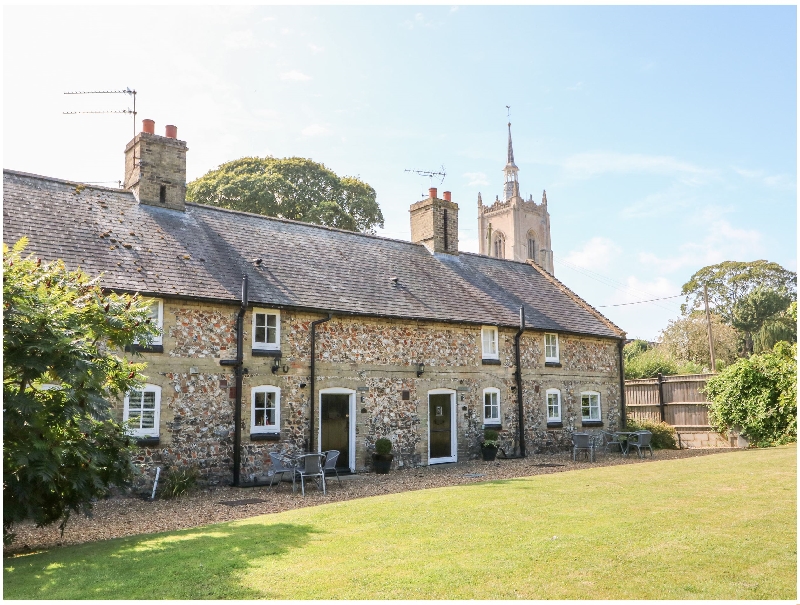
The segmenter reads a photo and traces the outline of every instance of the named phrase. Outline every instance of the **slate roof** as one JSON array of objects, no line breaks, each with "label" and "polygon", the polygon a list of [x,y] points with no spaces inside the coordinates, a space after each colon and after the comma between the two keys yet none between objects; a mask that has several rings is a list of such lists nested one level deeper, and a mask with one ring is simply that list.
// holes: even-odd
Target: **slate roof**
[{"label": "slate roof", "polygon": [[[509,326],[518,326],[518,308],[524,304],[528,328],[619,338],[625,333],[551,276],[529,264],[466,253],[431,255],[423,245],[189,203],[184,212],[138,204],[131,192],[4,170],[3,213],[3,240],[11,245],[24,235],[30,239],[28,250],[45,259],[62,258],[70,268],[79,266],[92,276],[102,273],[103,287],[152,295],[235,302],[239,302],[243,272],[248,274],[250,305],[275,306],[351,314]],[[252,261],[261,257],[261,266]]]}]

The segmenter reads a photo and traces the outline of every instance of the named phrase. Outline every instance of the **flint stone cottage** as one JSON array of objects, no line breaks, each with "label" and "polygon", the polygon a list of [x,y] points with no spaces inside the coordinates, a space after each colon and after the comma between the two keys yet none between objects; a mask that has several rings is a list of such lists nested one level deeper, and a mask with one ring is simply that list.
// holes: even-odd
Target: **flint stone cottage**
[{"label": "flint stone cottage", "polygon": [[536,263],[458,252],[458,206],[445,191],[440,199],[436,191],[410,207],[412,242],[401,241],[185,202],[186,145],[169,125],[165,137],[154,134],[153,122],[146,119],[143,131],[126,146],[124,189],[105,188],[4,169],[3,238],[8,245],[28,236],[30,253],[99,275],[104,289],[145,295],[153,300],[152,315],[163,335],[148,346],[135,347],[146,363],[147,385],[116,403],[113,412],[119,420],[134,419],[142,481],[152,481],[155,466],[193,465],[208,483],[253,483],[270,474],[270,452],[341,450],[339,465],[354,472],[369,470],[376,438],[390,438],[397,468],[478,458],[484,427],[497,428],[505,455],[531,455],[549,433],[568,443],[571,432],[588,427],[619,428],[624,407],[621,368],[624,333]]}]

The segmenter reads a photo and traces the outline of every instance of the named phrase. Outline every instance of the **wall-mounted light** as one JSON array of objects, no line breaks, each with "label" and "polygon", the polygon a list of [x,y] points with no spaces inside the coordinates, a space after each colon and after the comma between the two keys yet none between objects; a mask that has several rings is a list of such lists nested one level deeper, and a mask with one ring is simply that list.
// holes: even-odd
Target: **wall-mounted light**
[{"label": "wall-mounted light", "polygon": [[465,399],[465,395],[463,392],[461,395],[461,401],[464,401]]},{"label": "wall-mounted light", "polygon": [[425,367],[424,363],[420,362],[419,362],[417,366],[417,369],[416,373],[417,377],[419,377],[424,373]]},{"label": "wall-mounted light", "polygon": [[273,365],[271,369],[272,373],[275,374],[277,373],[280,368],[281,370],[280,363],[280,357],[276,357],[274,361]]}]

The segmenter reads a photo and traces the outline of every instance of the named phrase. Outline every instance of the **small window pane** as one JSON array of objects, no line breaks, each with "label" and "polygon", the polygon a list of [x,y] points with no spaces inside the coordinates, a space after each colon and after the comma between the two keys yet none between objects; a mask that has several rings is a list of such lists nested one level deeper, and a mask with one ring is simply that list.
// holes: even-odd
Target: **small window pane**
[{"label": "small window pane", "polygon": [[499,411],[498,392],[486,392],[484,395],[484,416],[485,420],[495,420],[499,421],[500,417]]},{"label": "small window pane", "polygon": [[490,355],[491,356],[497,356],[496,336],[497,332],[496,329],[490,328],[485,328],[483,331],[483,352],[484,356]]}]

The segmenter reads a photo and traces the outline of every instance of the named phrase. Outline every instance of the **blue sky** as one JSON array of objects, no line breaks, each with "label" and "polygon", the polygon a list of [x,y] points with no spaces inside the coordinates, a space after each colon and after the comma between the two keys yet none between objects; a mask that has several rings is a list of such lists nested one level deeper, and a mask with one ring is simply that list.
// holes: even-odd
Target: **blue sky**
[{"label": "blue sky", "polygon": [[137,89],[137,117],[155,119],[158,134],[166,124],[177,124],[179,137],[189,143],[188,179],[196,178],[226,161],[249,155],[300,156],[320,161],[341,175],[357,175],[375,188],[386,220],[384,236],[409,239],[408,206],[423,197],[431,182],[404,169],[447,170],[440,190],[451,190],[460,208],[461,250],[477,251],[477,193],[488,203],[501,193],[506,144],[506,105],[510,105],[515,152],[523,197],[547,190],[556,276],[634,337],[653,339],[678,314],[682,298],[622,306],[610,306],[675,295],[695,270],[718,261],[768,259],[796,271],[796,156],[796,7],[479,7],[206,7],[4,8],[4,167],[76,180],[112,183],[123,177],[123,150],[134,130],[128,115],[64,116],[63,111],[133,107],[125,95],[65,96],[63,91]]}]

